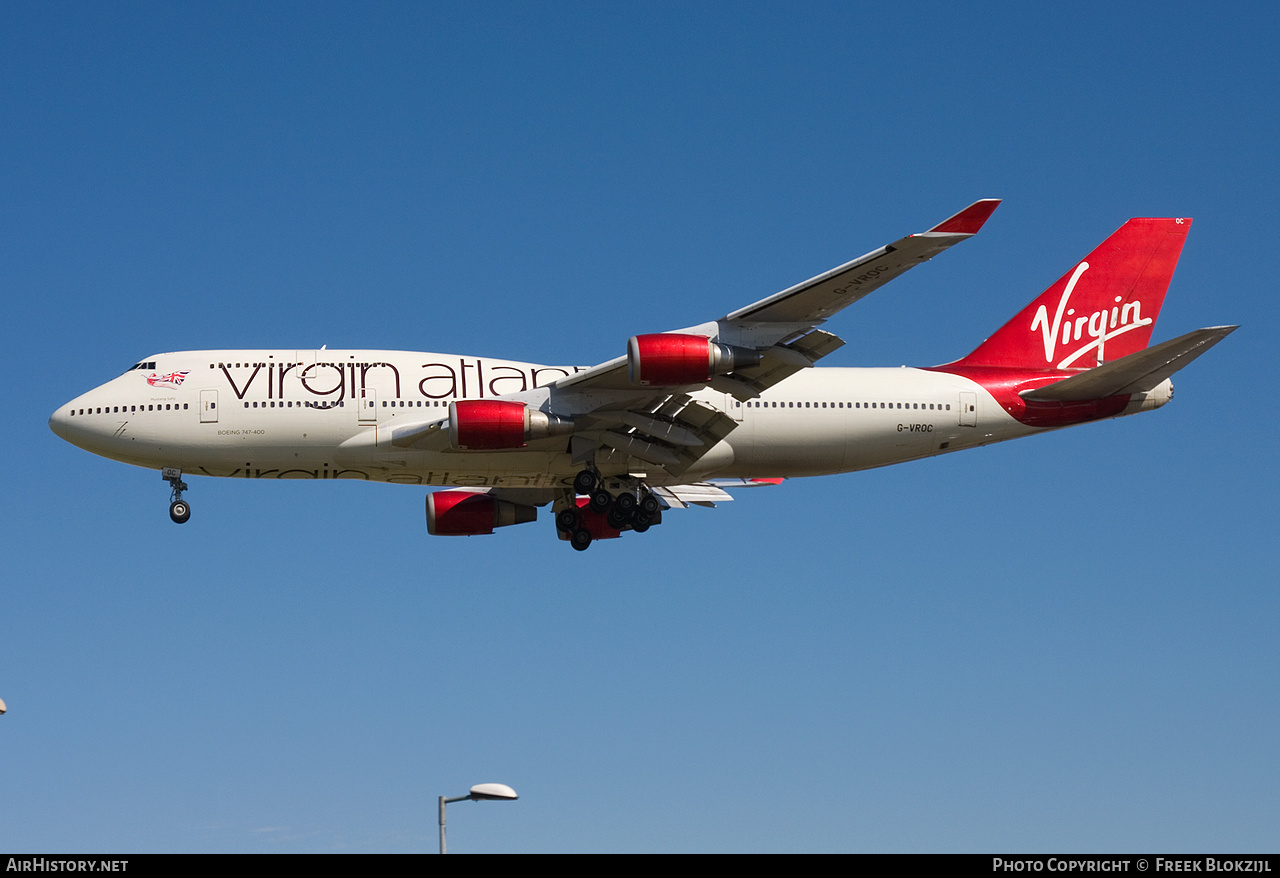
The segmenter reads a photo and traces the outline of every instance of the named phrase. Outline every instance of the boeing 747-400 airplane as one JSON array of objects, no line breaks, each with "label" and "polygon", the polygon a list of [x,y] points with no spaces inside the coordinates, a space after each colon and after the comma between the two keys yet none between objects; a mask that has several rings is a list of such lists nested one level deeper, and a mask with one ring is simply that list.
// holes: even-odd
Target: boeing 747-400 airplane
[{"label": "boeing 747-400 airplane", "polygon": [[711,322],[675,331],[630,337],[624,355],[590,368],[545,366],[483,357],[372,350],[218,350],[155,354],[55,411],[49,426],[61,438],[104,457],[160,471],[171,486],[170,516],[178,524],[189,520],[183,475],[281,479],[355,479],[444,488],[426,496],[427,530],[438,535],[477,535],[535,519],[538,508],[551,504],[558,533],[577,549],[661,522],[664,510],[731,499],[726,489],[878,467],[1158,408],[1172,397],[1170,377],[1237,327],[1208,327],[1147,347],[1191,221],[1185,218],[1132,218],[967,356],[949,364],[925,368],[812,368],[844,342],[819,326],[839,311],[901,274],[977,233],[1000,202],[983,199],[924,233],[912,235]]}]

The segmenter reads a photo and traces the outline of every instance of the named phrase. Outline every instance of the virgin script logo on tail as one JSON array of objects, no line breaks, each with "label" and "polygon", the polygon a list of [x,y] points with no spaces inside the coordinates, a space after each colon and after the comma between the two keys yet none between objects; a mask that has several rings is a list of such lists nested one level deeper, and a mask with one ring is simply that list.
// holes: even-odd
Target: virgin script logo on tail
[{"label": "virgin script logo on tail", "polygon": [[154,372],[146,379],[148,384],[155,387],[166,387],[175,388],[181,386],[185,378],[189,374],[189,370],[185,371],[177,371],[162,375],[158,375]]},{"label": "virgin script logo on tail", "polygon": [[1090,268],[1088,262],[1081,262],[1076,268],[1064,289],[1051,325],[1045,304],[1039,306],[1030,327],[1033,333],[1038,327],[1042,332],[1046,363],[1052,363],[1057,354],[1058,345],[1066,346],[1087,337],[1091,339],[1065,356],[1054,368],[1067,368],[1088,351],[1096,349],[1096,365],[1103,362],[1105,341],[1124,333],[1154,323],[1153,319],[1140,317],[1141,302],[1137,300],[1121,305],[1124,297],[1116,295],[1113,307],[1100,309],[1082,316],[1075,316],[1075,309],[1066,306],[1083,273]]}]

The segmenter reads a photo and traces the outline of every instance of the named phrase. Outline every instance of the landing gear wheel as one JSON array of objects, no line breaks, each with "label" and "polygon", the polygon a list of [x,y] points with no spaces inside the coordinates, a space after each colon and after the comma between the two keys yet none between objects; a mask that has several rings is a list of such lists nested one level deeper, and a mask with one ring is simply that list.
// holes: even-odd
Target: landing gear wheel
[{"label": "landing gear wheel", "polygon": [[621,530],[628,526],[631,520],[631,516],[625,512],[616,504],[609,512],[606,519],[609,526],[617,530]]},{"label": "landing gear wheel", "polygon": [[626,514],[630,513],[637,507],[637,500],[634,494],[628,493],[622,493],[616,499],[615,503],[616,507],[621,513]]},{"label": "landing gear wheel", "polygon": [[637,533],[644,533],[649,529],[650,523],[647,519],[643,520],[637,518],[632,525],[632,529]]},{"label": "landing gear wheel", "polygon": [[570,540],[571,544],[574,549],[578,551],[584,551],[590,546],[592,539],[590,532],[585,529],[580,529],[573,531]]},{"label": "landing gear wheel", "polygon": [[613,502],[613,496],[606,490],[602,488],[591,494],[590,504],[590,508],[594,511],[602,513],[609,509]]},{"label": "landing gear wheel", "polygon": [[578,510],[571,508],[566,508],[557,513],[556,518],[556,525],[559,530],[566,533],[571,533],[578,528],[580,517]]},{"label": "landing gear wheel", "polygon": [[652,516],[656,514],[660,510],[661,505],[657,498],[650,494],[646,494],[644,498],[640,503],[640,510],[647,515]]},{"label": "landing gear wheel", "polygon": [[596,487],[597,481],[596,474],[589,470],[583,470],[577,474],[574,480],[574,489],[576,494],[581,495],[590,495]]},{"label": "landing gear wheel", "polygon": [[161,470],[162,479],[171,485],[171,494],[170,517],[173,522],[179,524],[185,523],[190,517],[190,507],[182,498],[182,493],[189,488],[181,479],[181,472],[178,468],[166,467]]}]

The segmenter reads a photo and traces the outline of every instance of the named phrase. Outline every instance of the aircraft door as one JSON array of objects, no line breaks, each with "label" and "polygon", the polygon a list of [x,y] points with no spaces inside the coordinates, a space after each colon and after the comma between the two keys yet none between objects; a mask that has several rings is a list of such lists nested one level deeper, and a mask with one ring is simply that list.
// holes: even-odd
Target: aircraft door
[{"label": "aircraft door", "polygon": [[745,404],[726,392],[723,396],[723,401],[722,410],[736,421],[742,423],[744,416],[743,408]]},{"label": "aircraft door", "polygon": [[366,387],[361,390],[359,401],[358,424],[376,424],[378,419],[378,409],[377,390],[373,387]]},{"label": "aircraft door", "polygon": [[977,425],[977,416],[976,411],[977,395],[973,392],[959,392],[959,425],[974,427]]},{"label": "aircraft door", "polygon": [[215,389],[200,390],[200,423],[218,423],[219,418],[217,406],[218,396],[218,391]]}]

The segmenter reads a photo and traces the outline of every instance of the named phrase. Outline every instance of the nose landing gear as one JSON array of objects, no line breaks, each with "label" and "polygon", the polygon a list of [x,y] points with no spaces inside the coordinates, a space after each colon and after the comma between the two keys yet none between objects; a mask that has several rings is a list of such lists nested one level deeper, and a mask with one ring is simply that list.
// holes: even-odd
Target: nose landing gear
[{"label": "nose landing gear", "polygon": [[191,512],[189,504],[182,499],[182,493],[188,489],[187,484],[181,480],[181,471],[176,468],[165,467],[162,471],[162,478],[171,484],[171,501],[169,509],[169,514],[172,521],[177,524],[182,524],[189,520]]}]

